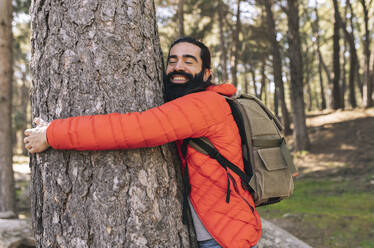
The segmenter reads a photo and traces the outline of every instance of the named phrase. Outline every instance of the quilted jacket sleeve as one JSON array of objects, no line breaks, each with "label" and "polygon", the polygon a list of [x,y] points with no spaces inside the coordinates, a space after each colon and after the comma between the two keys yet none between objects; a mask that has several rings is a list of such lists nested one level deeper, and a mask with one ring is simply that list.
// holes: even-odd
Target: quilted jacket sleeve
[{"label": "quilted jacket sleeve", "polygon": [[212,135],[216,132],[217,125],[225,121],[225,117],[230,113],[229,107],[223,97],[214,92],[206,91],[188,95],[143,112],[138,112],[122,114],[116,113],[104,115],[82,116],[56,120],[51,123],[47,130],[47,138],[50,145],[56,149],[93,150],[130,149],[130,148],[151,147],[190,137],[208,137]]}]

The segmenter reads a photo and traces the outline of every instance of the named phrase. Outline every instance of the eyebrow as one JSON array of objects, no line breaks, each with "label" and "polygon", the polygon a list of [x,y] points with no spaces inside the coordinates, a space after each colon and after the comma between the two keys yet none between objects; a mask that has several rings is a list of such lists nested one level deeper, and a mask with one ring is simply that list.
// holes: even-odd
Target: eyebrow
[{"label": "eyebrow", "polygon": [[[195,56],[187,54],[186,54],[181,57],[187,58],[191,58],[197,62],[198,62],[197,58]],[[168,61],[170,58],[177,58],[177,56],[175,55],[169,55],[168,57]]]}]

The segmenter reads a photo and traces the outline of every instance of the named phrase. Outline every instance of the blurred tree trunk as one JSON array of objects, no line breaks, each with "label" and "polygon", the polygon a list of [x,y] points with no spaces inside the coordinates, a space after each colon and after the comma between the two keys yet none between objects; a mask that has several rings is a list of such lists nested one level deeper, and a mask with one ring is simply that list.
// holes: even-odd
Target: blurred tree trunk
[{"label": "blurred tree trunk", "polygon": [[[347,47],[347,39],[344,39],[344,48],[342,51],[343,62],[342,63],[342,76],[341,93],[340,97],[341,101],[341,105],[342,109],[345,109],[345,101],[346,83],[346,67],[347,61],[346,57]],[[347,0],[345,5],[344,12],[344,20],[347,24],[347,15],[348,9]]]},{"label": "blurred tree trunk", "polygon": [[257,98],[261,99],[261,98],[258,92],[256,81],[256,72],[253,65],[252,66],[251,64],[249,69],[252,77],[253,86],[254,94]]},{"label": "blurred tree trunk", "polygon": [[369,107],[373,106],[372,91],[372,83],[370,75],[370,56],[371,54],[370,49],[371,37],[370,39],[369,20],[369,9],[372,2],[371,0],[367,6],[365,0],[360,0],[363,9],[364,17],[365,34],[364,37],[364,53],[365,61],[364,74],[363,95],[363,103],[365,107]]},{"label": "blurred tree trunk", "polygon": [[235,28],[233,33],[233,37],[232,50],[233,48],[232,57],[232,63],[231,68],[232,82],[235,87],[238,87],[237,68],[239,57],[239,52],[240,46],[239,39],[239,35],[241,31],[241,27],[240,16],[241,15],[240,10],[240,6],[241,0],[237,0],[237,6],[236,19]]},{"label": "blurred tree trunk", "polygon": [[0,3],[0,77],[0,200],[0,212],[11,211],[16,212],[15,205],[15,195],[14,178],[12,166],[12,127],[11,123],[12,91],[13,72],[12,33],[12,0],[1,0]]},{"label": "blurred tree trunk", "polygon": [[[343,31],[345,39],[346,39],[349,45],[350,58],[349,85],[349,101],[352,108],[354,108],[357,106],[355,92],[355,84],[356,80],[359,81],[359,72],[358,74],[359,67],[357,54],[353,29],[353,23],[352,18],[351,21],[351,32],[348,32],[347,25],[345,21],[343,21],[338,10],[338,3],[334,0],[334,5],[337,9],[336,13],[336,17],[338,20],[338,22]],[[352,8],[350,8],[351,11],[351,19],[354,14]],[[350,6],[350,1],[347,1],[347,6]]]},{"label": "blurred tree trunk", "polygon": [[[314,23],[312,23],[312,27],[314,35],[316,39],[317,53],[319,63],[318,64],[318,71],[319,77],[320,93],[321,102],[320,109],[322,110],[326,109],[326,99],[324,87],[322,71],[324,63],[321,52],[320,45],[320,32],[319,21],[318,4],[317,0],[315,2],[315,11],[316,19]],[[330,76],[328,70],[326,73],[328,80],[330,80]]]},{"label": "blurred tree trunk", "polygon": [[185,36],[184,25],[184,0],[179,0],[178,5],[178,19],[179,35],[180,37],[184,37]]},{"label": "blurred tree trunk", "polygon": [[312,68],[310,67],[313,67],[313,63],[314,53],[313,55],[311,60],[313,60],[310,63],[308,56],[309,52],[308,50],[310,49],[307,49],[305,58],[306,60],[305,78],[305,82],[307,97],[308,101],[307,102],[307,107],[308,111],[310,111],[312,110],[313,102],[312,92],[310,84],[310,77]]},{"label": "blurred tree trunk", "polygon": [[224,3],[220,0],[219,0],[218,5],[218,18],[219,28],[220,44],[220,48],[221,52],[220,57],[220,63],[222,70],[222,81],[225,82],[228,80],[227,61],[227,51],[225,41],[224,29],[225,7]]},{"label": "blurred tree trunk", "polygon": [[[21,108],[23,116],[22,121],[22,130],[23,130],[27,129],[28,117],[29,92],[30,90],[28,85],[27,87],[27,73],[29,72],[23,72],[22,75],[21,97]],[[27,154],[28,156],[28,152],[23,143],[23,139],[25,138],[25,135],[23,131],[22,132],[22,154],[26,156]]]},{"label": "blurred tree trunk", "polygon": [[341,20],[337,0],[333,0],[334,10],[334,22],[333,43],[333,67],[334,75],[332,87],[332,108],[336,110],[340,108],[340,75],[340,43],[339,45],[340,39],[340,32]]},{"label": "blurred tree trunk", "polygon": [[[275,22],[272,10],[272,4],[273,4],[272,0],[262,0],[265,6],[267,21],[268,32],[268,36],[271,46],[272,53],[273,59],[273,69],[274,79],[275,85],[279,94],[279,98],[281,106],[282,117],[282,121],[284,126],[284,132],[286,135],[291,134],[290,123],[290,119],[285,99],[284,86],[282,75],[282,61],[279,42],[277,40],[277,35],[275,26]],[[275,106],[276,111],[278,106]]]},{"label": "blurred tree trunk", "polygon": [[[154,4],[152,0],[139,1],[79,0],[58,2],[47,0],[45,1],[33,1],[31,8],[32,28],[32,52],[31,69],[33,76],[32,109],[33,117],[40,117],[48,121],[59,118],[82,115],[143,111],[163,103],[162,94],[162,59],[155,18]],[[32,176],[31,180],[32,222],[38,247],[189,247],[188,229],[181,223],[180,184],[180,174],[175,171],[175,165],[179,169],[175,154],[169,145],[152,148],[116,151],[67,151],[51,150],[31,156]]]},{"label": "blurred tree trunk", "polygon": [[288,50],[289,54],[290,62],[291,90],[291,99],[293,111],[293,115],[294,131],[293,133],[295,142],[295,148],[297,151],[304,150],[309,150],[310,144],[306,126],[305,109],[304,97],[303,88],[303,64],[301,52],[301,44],[299,30],[299,17],[298,2],[293,0],[287,0],[287,7],[286,11],[288,19],[288,42],[289,46]]},{"label": "blurred tree trunk", "polygon": [[266,84],[266,75],[265,71],[266,63],[266,58],[264,58],[261,65],[261,83],[259,95],[259,99],[263,100],[266,105],[267,103]]}]

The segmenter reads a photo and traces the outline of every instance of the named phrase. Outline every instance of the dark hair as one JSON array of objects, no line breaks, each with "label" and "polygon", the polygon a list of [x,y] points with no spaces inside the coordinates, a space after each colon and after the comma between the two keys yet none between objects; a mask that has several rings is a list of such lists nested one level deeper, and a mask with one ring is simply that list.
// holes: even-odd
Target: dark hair
[{"label": "dark hair", "polygon": [[170,51],[176,44],[184,42],[193,44],[199,47],[200,47],[201,51],[200,50],[200,55],[202,62],[202,69],[211,69],[211,57],[210,52],[207,46],[206,46],[201,42],[191,37],[182,37],[180,38],[179,38],[172,43],[169,49],[169,54],[167,55],[170,55]]}]

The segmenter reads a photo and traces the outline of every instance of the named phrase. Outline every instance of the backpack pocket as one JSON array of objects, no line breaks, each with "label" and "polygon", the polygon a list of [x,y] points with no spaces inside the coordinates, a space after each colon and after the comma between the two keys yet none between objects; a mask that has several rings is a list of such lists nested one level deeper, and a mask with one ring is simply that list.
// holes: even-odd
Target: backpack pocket
[{"label": "backpack pocket", "polygon": [[292,178],[292,174],[289,169],[289,165],[288,165],[280,147],[268,148],[258,149],[254,151],[254,175],[249,183],[254,190],[254,198],[256,206],[265,205],[275,201],[279,201],[291,195],[294,187]]}]

